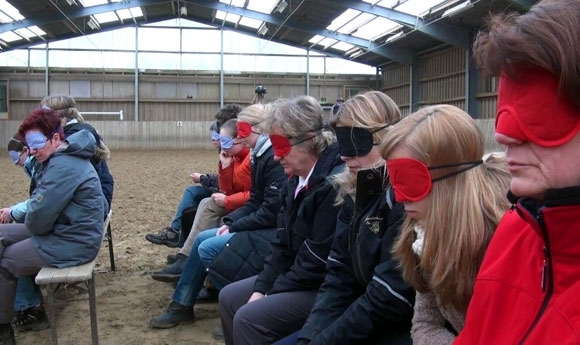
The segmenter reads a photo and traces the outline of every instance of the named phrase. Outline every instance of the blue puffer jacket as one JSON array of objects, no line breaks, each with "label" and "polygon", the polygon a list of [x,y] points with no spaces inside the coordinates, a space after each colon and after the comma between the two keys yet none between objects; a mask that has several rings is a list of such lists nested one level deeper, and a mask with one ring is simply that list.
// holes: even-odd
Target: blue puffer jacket
[{"label": "blue puffer jacket", "polygon": [[65,144],[60,147],[49,159],[42,163],[36,173],[37,186],[30,198],[24,225],[32,235],[32,240],[37,251],[51,266],[62,268],[73,266],[89,262],[97,256],[103,237],[103,215],[107,205],[101,189],[99,178],[89,159],[93,156],[95,148],[95,141],[90,131],[82,130],[68,137]]}]

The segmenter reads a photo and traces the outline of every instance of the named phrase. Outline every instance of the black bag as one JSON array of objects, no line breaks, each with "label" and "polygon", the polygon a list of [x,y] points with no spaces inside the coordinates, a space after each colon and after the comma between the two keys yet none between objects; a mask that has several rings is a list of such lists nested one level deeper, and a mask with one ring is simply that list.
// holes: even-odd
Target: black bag
[{"label": "black bag", "polygon": [[189,235],[190,232],[194,221],[198,206],[193,206],[185,209],[184,210],[181,215],[181,222],[180,243],[186,242],[185,241]]}]

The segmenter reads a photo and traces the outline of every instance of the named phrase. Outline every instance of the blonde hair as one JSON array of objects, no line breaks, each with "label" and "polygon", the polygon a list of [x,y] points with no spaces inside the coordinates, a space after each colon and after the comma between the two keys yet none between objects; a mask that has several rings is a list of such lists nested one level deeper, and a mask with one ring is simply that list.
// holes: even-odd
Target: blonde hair
[{"label": "blonde hair", "polygon": [[[363,128],[373,132],[373,139],[375,143],[381,143],[383,135],[387,135],[388,128],[387,125],[392,124],[400,120],[401,114],[399,109],[394,101],[384,93],[379,91],[370,91],[356,95],[342,104],[340,110],[330,123],[334,127],[338,126]],[[339,205],[347,194],[354,199],[356,188],[357,173],[349,171],[351,169],[345,169],[342,173],[338,174],[333,178],[333,182],[339,187],[336,201]],[[381,158],[369,168],[379,168],[384,166],[384,160]]]},{"label": "blonde hair", "polygon": [[76,107],[76,102],[73,97],[69,96],[61,95],[63,96],[48,96],[44,97],[41,101],[41,106],[45,106],[50,108],[56,111],[60,118],[67,118],[67,122],[72,119],[76,119],[80,123],[84,122],[84,118],[82,116],[78,111]]},{"label": "blonde hair", "polygon": [[240,112],[238,116],[238,120],[245,122],[249,124],[261,132],[262,130],[262,122],[266,119],[267,113],[269,109],[269,105],[259,104],[254,104],[245,108]]},{"label": "blonde hair", "polygon": [[[418,224],[408,217],[402,225],[401,234],[393,249],[395,257],[399,259],[404,278],[419,292],[433,291],[442,306],[451,306],[465,314],[472,295],[476,276],[493,233],[501,217],[510,206],[506,196],[509,186],[510,174],[503,156],[491,155],[483,164],[448,178],[435,182],[429,195],[429,203],[424,230],[424,244],[420,257],[411,249],[416,237],[414,227]],[[461,109],[448,105],[436,105],[424,108],[405,118],[390,131],[381,149],[382,158],[388,159],[395,148],[404,148],[415,158],[429,166],[433,166],[481,160],[484,152],[484,137],[474,120]],[[461,166],[430,171],[432,178],[450,174],[466,167]]]},{"label": "blonde hair", "polygon": [[301,96],[291,99],[280,99],[272,103],[266,119],[263,124],[262,128],[265,133],[270,133],[276,130],[289,138],[293,138],[297,140],[302,140],[312,136],[313,138],[296,145],[316,157],[320,157],[323,151],[331,145],[334,141],[334,136],[332,132],[325,130],[324,115],[322,108],[316,99],[310,96]]},{"label": "blonde hair", "polygon": [[[55,111],[61,119],[65,118],[68,123],[73,119],[80,123],[85,123],[84,119],[76,107],[76,102],[74,98],[70,96],[63,95],[59,96],[46,96],[41,101],[41,106],[45,106]],[[94,156],[98,161],[106,161],[110,156],[110,151],[101,138],[95,138],[96,142],[95,148],[96,150]]]}]

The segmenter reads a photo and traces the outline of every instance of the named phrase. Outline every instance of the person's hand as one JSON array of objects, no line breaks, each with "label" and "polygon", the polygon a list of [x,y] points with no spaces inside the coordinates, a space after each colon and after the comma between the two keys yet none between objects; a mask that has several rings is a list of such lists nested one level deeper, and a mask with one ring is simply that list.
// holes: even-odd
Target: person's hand
[{"label": "person's hand", "polygon": [[233,157],[228,154],[225,150],[222,150],[220,153],[220,158],[221,168],[223,169],[229,167],[232,163]]},{"label": "person's hand", "polygon": [[259,292],[254,292],[250,297],[247,303],[251,303],[252,302],[261,299],[265,297],[265,295]]},{"label": "person's hand", "polygon": [[12,221],[12,219],[10,215],[11,209],[9,208],[2,208],[4,209],[0,209],[0,223],[3,224],[11,223]]},{"label": "person's hand", "polygon": [[229,230],[229,225],[222,225],[217,231],[216,236],[220,236],[225,235],[230,233]]},{"label": "person's hand", "polygon": [[194,183],[200,183],[200,179],[202,175],[202,174],[195,172],[194,173],[190,173],[189,177],[191,178]]},{"label": "person's hand", "polygon": [[225,201],[226,195],[222,193],[213,193],[211,196],[216,205],[221,207],[225,207]]}]

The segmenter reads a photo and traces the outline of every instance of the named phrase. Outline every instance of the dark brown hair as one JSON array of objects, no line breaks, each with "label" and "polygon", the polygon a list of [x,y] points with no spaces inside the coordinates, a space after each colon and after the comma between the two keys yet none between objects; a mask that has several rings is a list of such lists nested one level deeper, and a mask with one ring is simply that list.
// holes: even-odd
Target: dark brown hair
[{"label": "dark brown hair", "polygon": [[504,73],[512,78],[520,78],[518,74],[526,70],[541,68],[549,72],[558,78],[560,84],[559,89],[576,108],[580,110],[580,99],[577,95],[580,85],[580,26],[580,1],[558,0],[544,0],[533,6],[527,13],[520,15],[516,13],[495,15],[490,18],[487,24],[487,28],[479,32],[473,46],[473,54],[478,67],[491,75],[499,75]]},{"label": "dark brown hair", "polygon": [[30,130],[36,129],[42,133],[45,137],[50,139],[54,133],[59,134],[60,140],[64,140],[64,133],[61,125],[59,116],[56,111],[49,108],[37,108],[30,113],[21,124],[19,128],[18,133],[20,136],[25,137],[26,132]]},{"label": "dark brown hair", "polygon": [[8,143],[7,148],[8,151],[14,151],[20,153],[22,152],[27,145],[25,141],[24,137],[17,133],[13,135]]}]

